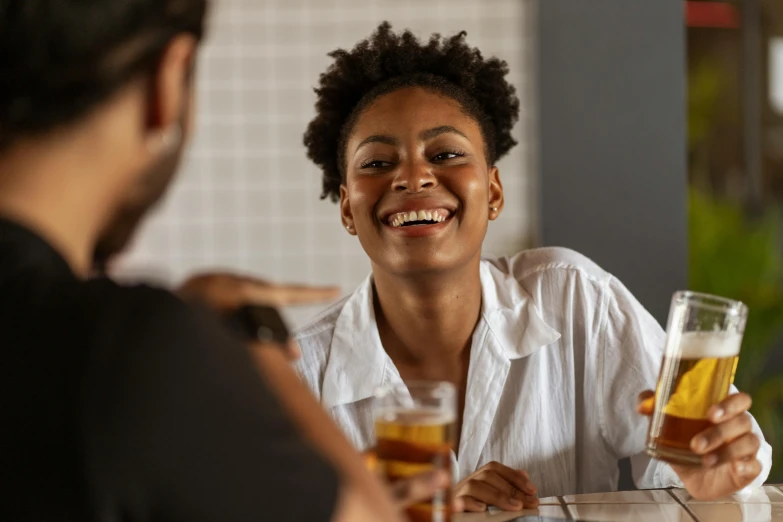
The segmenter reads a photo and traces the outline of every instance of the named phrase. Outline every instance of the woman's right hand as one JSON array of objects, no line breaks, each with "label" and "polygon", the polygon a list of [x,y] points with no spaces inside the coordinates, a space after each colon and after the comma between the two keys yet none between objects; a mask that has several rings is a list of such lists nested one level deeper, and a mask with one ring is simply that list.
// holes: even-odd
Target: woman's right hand
[{"label": "woman's right hand", "polygon": [[483,467],[456,485],[455,490],[455,497],[464,505],[464,511],[483,512],[491,505],[507,511],[519,511],[523,509],[532,509],[538,507],[537,489],[525,471],[513,469],[493,461]]}]

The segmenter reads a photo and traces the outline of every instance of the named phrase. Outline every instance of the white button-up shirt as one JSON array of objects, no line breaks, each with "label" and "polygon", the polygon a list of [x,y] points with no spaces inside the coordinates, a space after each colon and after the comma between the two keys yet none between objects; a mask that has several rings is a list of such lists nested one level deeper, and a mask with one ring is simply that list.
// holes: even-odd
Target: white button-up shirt
[{"label": "white button-up shirt", "polygon": [[[482,314],[473,334],[461,435],[455,469],[459,481],[491,461],[527,471],[543,496],[609,491],[617,490],[618,460],[630,456],[635,484],[640,488],[659,488],[683,485],[669,465],[649,458],[644,452],[649,421],[636,413],[638,393],[655,387],[663,355],[665,331],[619,281],[579,253],[559,248],[528,250],[510,258],[481,260]],[[296,367],[305,381],[360,451],[374,446],[371,401],[377,387],[402,382],[400,374],[382,347],[374,314],[372,281],[370,277],[351,295],[324,312],[296,336],[304,354]],[[754,484],[759,485],[767,479],[771,464],[771,447],[764,441],[757,456],[764,469]],[[754,419],[754,432],[764,439]]]}]

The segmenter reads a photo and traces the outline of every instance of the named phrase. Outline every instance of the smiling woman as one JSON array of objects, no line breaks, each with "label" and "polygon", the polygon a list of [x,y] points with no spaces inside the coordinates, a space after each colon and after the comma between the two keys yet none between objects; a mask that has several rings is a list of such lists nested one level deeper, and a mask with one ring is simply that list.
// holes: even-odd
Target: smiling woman
[{"label": "smiling woman", "polygon": [[[487,156],[488,147],[480,125],[456,100],[440,92],[419,86],[406,86],[377,98],[363,110],[356,119],[344,145],[344,179],[340,191],[340,205],[343,222],[354,230],[377,270],[399,274],[465,267],[478,261],[488,221],[497,217],[503,205],[503,196],[498,171]],[[404,244],[409,238],[425,238],[430,240]],[[427,213],[435,214],[437,221],[426,220]],[[390,257],[389,249],[397,253]]]},{"label": "smiling woman", "polygon": [[661,361],[664,334],[659,325],[620,282],[580,254],[559,248],[529,250],[507,259],[482,259],[482,245],[490,221],[496,219],[505,206],[498,160],[515,145],[510,132],[518,117],[519,102],[506,79],[507,65],[497,58],[487,58],[466,44],[464,32],[446,39],[436,35],[423,44],[410,31],[397,35],[384,23],[377,32],[350,51],[333,51],[334,63],[319,81],[317,114],[304,136],[310,158],[323,170],[324,196],[339,202],[340,217],[348,232],[357,236],[372,263],[372,273],[352,295],[330,308],[296,336],[304,353],[298,367],[303,378],[360,450],[373,445],[371,402],[376,387],[425,380],[451,381],[457,387],[459,400],[453,468],[459,481],[455,490],[467,510],[482,511],[490,504],[508,510],[538,505],[535,497],[616,490],[619,459],[631,457],[637,485],[642,488],[685,486],[695,496],[708,499],[763,481],[769,470],[770,450],[747,412],[749,399],[740,393],[731,397],[719,425],[702,434],[712,441],[701,452],[708,466],[694,472],[650,460],[644,453],[647,425],[636,413],[637,394],[654,387]]}]

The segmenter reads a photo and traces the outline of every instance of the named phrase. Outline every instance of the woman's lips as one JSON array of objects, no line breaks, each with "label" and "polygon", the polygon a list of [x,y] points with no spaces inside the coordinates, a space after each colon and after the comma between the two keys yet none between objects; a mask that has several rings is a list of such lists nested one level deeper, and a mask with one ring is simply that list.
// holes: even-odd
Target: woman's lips
[{"label": "woman's lips", "polygon": [[452,212],[445,208],[431,208],[427,209],[422,209],[398,212],[390,215],[386,218],[385,223],[393,228],[429,226],[444,222],[451,217]]},{"label": "woman's lips", "polygon": [[435,235],[450,225],[453,218],[453,213],[446,209],[439,208],[437,209],[432,209],[402,212],[391,215],[385,222],[386,229],[395,235],[407,237],[423,237]]}]

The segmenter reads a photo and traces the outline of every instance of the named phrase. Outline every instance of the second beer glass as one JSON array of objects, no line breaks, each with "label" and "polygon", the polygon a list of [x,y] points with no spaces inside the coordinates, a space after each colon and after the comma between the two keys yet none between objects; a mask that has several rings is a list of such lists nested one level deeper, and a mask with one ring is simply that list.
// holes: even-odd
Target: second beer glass
[{"label": "second beer glass", "polygon": [[[391,482],[434,469],[444,469],[451,475],[451,452],[454,446],[456,425],[456,389],[452,384],[445,382],[413,382],[382,388],[377,392],[374,404],[374,416],[376,436],[377,469]],[[407,513],[411,522],[449,522],[451,518],[450,496],[451,490],[441,491],[430,501],[412,506]]]}]

